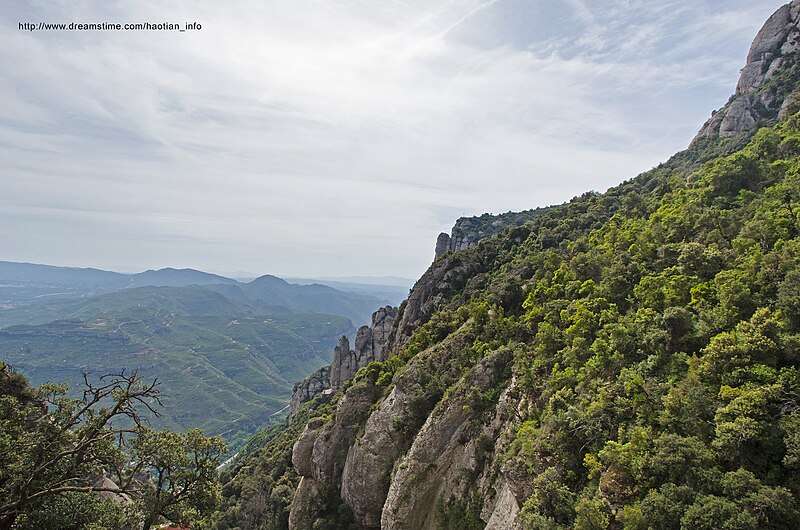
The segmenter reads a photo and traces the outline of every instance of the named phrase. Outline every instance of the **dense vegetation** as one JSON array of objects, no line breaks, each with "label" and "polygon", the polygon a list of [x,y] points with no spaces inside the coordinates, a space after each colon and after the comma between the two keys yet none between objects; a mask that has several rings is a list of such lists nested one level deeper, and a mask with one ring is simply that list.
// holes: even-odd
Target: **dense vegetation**
[{"label": "dense vegetation", "polygon": [[292,448],[307,423],[314,418],[329,419],[333,411],[330,396],[320,396],[303,406],[287,425],[277,425],[261,431],[250,438],[235,462],[222,471],[220,479],[222,486],[222,503],[215,517],[215,528],[248,530],[288,528],[289,506],[300,479],[292,466]]},{"label": "dense vegetation", "polygon": [[149,414],[158,414],[160,396],[157,382],[146,383],[135,373],[106,374],[97,384],[85,381],[80,399],[68,398],[64,385],[45,384],[38,388],[30,387],[24,377],[5,364],[0,362],[0,516],[0,530],[60,529],[149,529],[158,522],[169,521],[190,524],[213,510],[219,499],[216,469],[225,446],[220,437],[207,438],[197,429],[184,434],[153,430],[145,424]]},{"label": "dense vegetation", "polygon": [[[521,516],[526,528],[739,529],[800,527],[800,374],[798,362],[800,339],[800,115],[778,126],[761,130],[748,140],[705,141],[654,169],[603,194],[587,193],[474,248],[441,257],[433,267],[445,267],[447,280],[433,287],[443,301],[393,357],[362,371],[355,384],[371,384],[388,390],[422,353],[438,347],[452,350],[447,361],[431,364],[410,402],[416,412],[401,430],[407,445],[437,404],[456,391],[454,371],[465,372],[492,352],[513,352],[501,387],[471,394],[466,406],[477,422],[494,408],[502,387],[509,387],[517,415],[498,444],[504,470],[526,494]],[[289,464],[291,446],[301,427],[294,422],[288,430],[271,432],[264,448],[237,464],[248,478],[235,478],[227,484],[228,508],[219,528],[285,528],[289,500],[297,478]],[[479,495],[467,501],[438,499],[435,518],[440,528],[481,528]],[[243,484],[258,485],[260,498],[269,499],[271,518],[243,523],[251,493]],[[320,528],[342,526],[342,514],[319,514]]]},{"label": "dense vegetation", "polygon": [[517,397],[523,410],[505,457],[508,464],[528,473],[531,487],[522,515],[529,528],[799,528],[800,508],[797,497],[800,460],[800,372],[798,368],[800,337],[800,162],[800,116],[778,127],[759,131],[742,151],[707,162],[697,171],[665,165],[602,195],[589,193],[524,226],[458,255],[459,267],[478,272],[480,282],[451,293],[451,302],[416,333],[415,350],[432,345],[459,327],[458,315],[482,321],[476,341],[495,349],[505,346],[514,350]]}]

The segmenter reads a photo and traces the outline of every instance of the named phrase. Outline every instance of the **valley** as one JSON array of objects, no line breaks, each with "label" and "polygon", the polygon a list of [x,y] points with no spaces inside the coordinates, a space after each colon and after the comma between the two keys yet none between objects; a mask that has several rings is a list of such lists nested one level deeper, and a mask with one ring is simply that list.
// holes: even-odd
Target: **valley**
[{"label": "valley", "polygon": [[67,382],[72,389],[80,389],[85,372],[95,377],[108,373],[137,370],[145,380],[159,380],[163,393],[163,417],[153,419],[154,426],[182,431],[198,427],[208,433],[240,436],[281,417],[276,413],[287,406],[294,383],[331,361],[331,352],[341,336],[355,334],[355,323],[366,322],[374,309],[386,301],[367,294],[340,291],[321,284],[295,285],[273,276],[264,276],[245,283],[200,271],[167,269],[128,276],[91,269],[72,269],[0,262],[0,291],[5,307],[0,313],[0,357],[28,376],[32,384]]}]

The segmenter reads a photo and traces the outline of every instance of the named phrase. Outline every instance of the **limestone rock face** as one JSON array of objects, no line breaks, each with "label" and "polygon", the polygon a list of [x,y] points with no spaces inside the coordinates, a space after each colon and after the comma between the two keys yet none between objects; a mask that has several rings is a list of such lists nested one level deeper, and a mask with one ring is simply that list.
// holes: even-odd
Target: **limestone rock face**
[{"label": "limestone rock face", "polygon": [[[469,403],[470,391],[487,391],[497,385],[504,369],[511,359],[509,352],[498,351],[477,364],[458,386],[458,391],[453,392],[437,406],[415,438],[409,452],[395,466],[382,514],[380,528],[384,530],[416,529],[423,530],[436,530],[435,513],[436,502],[467,504],[469,492],[475,488],[468,477],[477,477],[478,488],[487,499],[497,495],[490,479],[492,463],[499,455],[494,443],[499,437],[504,421],[479,422]],[[491,516],[497,511],[495,521],[502,520],[512,528],[517,524],[513,506],[515,500],[505,499],[499,510],[491,510]],[[494,412],[495,416],[504,414],[503,410],[506,400],[500,399]]]},{"label": "limestone rock face", "polygon": [[355,340],[355,349],[351,350],[349,340],[346,336],[342,336],[334,351],[334,355],[332,364],[317,371],[303,381],[294,385],[289,414],[290,418],[295,414],[301,405],[329,389],[336,390],[355,375],[358,370],[373,361],[383,361],[386,357],[386,344],[398,312],[397,308],[387,306],[377,310],[372,316],[372,322],[370,326],[362,326],[357,332]]},{"label": "limestone rock face", "polygon": [[312,461],[314,444],[324,423],[321,418],[314,418],[309,422],[298,440],[294,445],[292,451],[292,464],[298,474],[304,477],[313,477]]},{"label": "limestone rock face", "polygon": [[320,394],[326,389],[330,388],[330,366],[326,366],[318,370],[301,382],[295,384],[293,388],[293,393],[290,404],[289,417],[292,418],[302,404],[312,399],[316,396]]},{"label": "limestone rock face", "polygon": [[731,137],[777,118],[786,113],[794,98],[790,90],[795,83],[772,82],[781,78],[793,75],[791,69],[798,66],[800,47],[800,0],[795,0],[778,9],[767,21],[754,39],[748,54],[745,66],[741,72],[734,95],[724,107],[712,114],[693,140],[693,144],[702,138]]},{"label": "limestone rock face", "polygon": [[414,416],[420,412],[415,403],[432,371],[438,372],[441,379],[449,380],[459,378],[458,370],[445,368],[453,351],[461,351],[468,346],[468,340],[463,335],[456,333],[437,346],[422,353],[401,373],[394,377],[392,390],[377,405],[367,421],[362,436],[357,439],[348,452],[341,483],[341,498],[351,507],[356,522],[364,529],[380,529],[381,514],[389,488],[389,480],[393,466],[404,450],[408,449],[415,433],[408,426],[414,424]]},{"label": "limestone rock face", "polygon": [[293,497],[289,515],[288,526],[290,530],[313,530],[315,506],[319,499],[323,494],[318,485],[313,479],[303,476]]},{"label": "limestone rock face", "polygon": [[[349,340],[345,335],[340,338],[339,344],[335,347],[333,360],[331,366],[331,388],[340,388],[343,382],[353,377],[356,372],[359,359],[356,356],[356,352],[350,349],[350,345]],[[356,333],[362,333],[363,327]]]},{"label": "limestone rock face", "polygon": [[397,308],[386,306],[373,313],[371,326],[362,326],[357,332],[355,340],[354,349],[350,349],[349,340],[343,336],[334,351],[334,358],[331,366],[330,385],[334,390],[342,387],[343,383],[355,376],[356,371],[374,361],[385,361],[385,346],[397,314]]},{"label": "limestone rock face", "polygon": [[451,243],[451,239],[449,234],[443,232],[438,235],[435,248],[435,259],[442,255],[451,250],[450,243]]},{"label": "limestone rock face", "polygon": [[522,530],[523,527],[519,519],[520,505],[507,481],[503,480],[500,485],[499,490],[496,496],[496,501],[491,511],[488,512],[488,521],[485,530]]},{"label": "limestone rock face", "polygon": [[331,484],[339,484],[344,466],[347,453],[355,438],[357,430],[366,420],[374,400],[373,389],[360,385],[354,385],[343,397],[336,410],[336,420],[325,425],[320,431],[314,442],[312,454],[312,476],[319,482]]},{"label": "limestone rock face", "polygon": [[367,385],[354,385],[348,391],[337,406],[335,420],[324,424],[321,419],[311,421],[293,447],[292,456],[293,466],[303,478],[296,491],[290,508],[289,525],[290,530],[311,530],[317,514],[316,510],[320,503],[324,503],[326,494],[337,487],[341,479],[347,453],[355,438],[357,430],[364,422],[375,399],[374,390]]},{"label": "limestone rock face", "polygon": [[379,529],[381,513],[386,497],[391,466],[403,447],[402,441],[403,437],[395,427],[395,419],[403,417],[406,394],[396,386],[389,395],[370,416],[366,423],[364,435],[349,448],[343,471],[341,493],[342,498],[351,508],[358,523],[365,529]]},{"label": "limestone rock face", "polygon": [[483,217],[463,217],[458,219],[451,230],[451,234],[441,233],[437,239],[435,251],[435,257],[437,258],[447,252],[452,252],[474,247],[480,240],[497,234],[508,225],[503,219],[502,215],[489,217],[497,218],[487,223]]}]

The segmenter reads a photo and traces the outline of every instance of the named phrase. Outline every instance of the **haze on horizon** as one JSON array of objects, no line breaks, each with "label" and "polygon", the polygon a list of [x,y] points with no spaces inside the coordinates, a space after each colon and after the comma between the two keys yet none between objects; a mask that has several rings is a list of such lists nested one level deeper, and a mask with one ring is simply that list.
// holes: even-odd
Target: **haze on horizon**
[{"label": "haze on horizon", "polygon": [[[239,2],[235,6],[210,0],[166,6],[157,1],[56,3],[40,1],[6,3],[0,10],[0,98],[0,260],[130,271],[169,267],[288,276],[418,276],[432,260],[435,238],[460,216],[521,210],[565,201],[587,190],[604,190],[658,164],[685,147],[713,110],[722,106],[731,94],[751,41],[765,19],[785,1],[599,0],[462,0]],[[23,31],[19,22],[142,22],[200,22],[200,31]]]}]

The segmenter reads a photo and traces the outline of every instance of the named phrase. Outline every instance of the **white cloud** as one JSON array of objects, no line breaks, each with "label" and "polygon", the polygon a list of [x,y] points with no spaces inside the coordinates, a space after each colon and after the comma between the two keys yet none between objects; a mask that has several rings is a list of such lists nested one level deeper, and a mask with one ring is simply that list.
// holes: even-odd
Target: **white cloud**
[{"label": "white cloud", "polygon": [[[708,113],[730,93],[747,47],[759,25],[780,2],[754,6],[742,0],[719,6],[712,2],[609,0],[589,3],[571,0],[565,9],[545,2],[494,1],[266,2],[252,0],[232,6],[209,1],[171,6],[160,2],[49,4],[7,11],[1,23],[15,30],[0,33],[0,63],[9,75],[0,78],[0,187],[0,229],[5,259],[131,269],[166,265],[298,275],[323,274],[418,275],[429,262],[436,234],[452,225],[455,216],[521,209],[562,201],[591,188],[602,190],[651,167],[685,145]],[[199,32],[17,32],[18,21],[51,22],[201,22]]]}]

